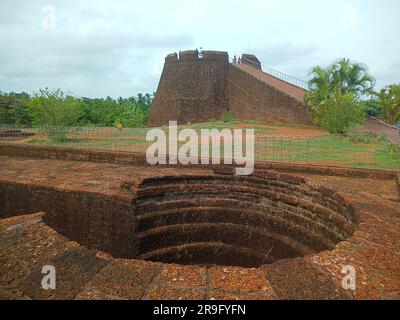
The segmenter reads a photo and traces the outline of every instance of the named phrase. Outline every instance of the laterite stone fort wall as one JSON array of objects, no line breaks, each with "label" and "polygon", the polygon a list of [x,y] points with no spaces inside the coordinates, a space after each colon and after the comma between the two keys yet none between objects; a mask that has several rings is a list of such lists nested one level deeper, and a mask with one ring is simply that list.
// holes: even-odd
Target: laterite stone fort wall
[{"label": "laterite stone fort wall", "polygon": [[204,51],[202,59],[198,58],[194,51],[185,51],[178,54],[172,54],[166,57],[164,68],[156,95],[151,110],[149,117],[149,126],[156,126],[168,124],[169,121],[178,121],[178,124],[182,124],[202,122],[212,119],[218,119],[223,112],[228,109],[227,81],[229,66],[228,53],[222,52]]},{"label": "laterite stone fort wall", "polygon": [[229,72],[229,91],[229,109],[235,116],[235,118],[243,120],[256,120],[260,121],[271,120],[280,121],[292,124],[301,124],[312,125],[311,117],[307,113],[304,103],[284,92],[255,77],[234,65],[230,65]]},{"label": "laterite stone fort wall", "polygon": [[[275,78],[272,80],[281,82],[279,89],[261,77],[265,74],[257,67],[251,67],[258,75],[253,75],[230,63],[228,52],[204,51],[201,59],[195,51],[185,51],[178,54],[174,53],[167,56],[158,88],[150,113],[148,122],[150,126],[158,126],[167,125],[169,121],[177,121],[181,125],[204,122],[214,119],[219,119],[224,111],[232,111],[237,119],[246,120],[258,120],[262,121],[275,120],[293,124],[312,124],[311,117],[306,113],[306,109],[302,98],[294,97],[290,94],[291,90],[299,91],[300,89]],[[285,88],[289,88],[286,93]]]}]

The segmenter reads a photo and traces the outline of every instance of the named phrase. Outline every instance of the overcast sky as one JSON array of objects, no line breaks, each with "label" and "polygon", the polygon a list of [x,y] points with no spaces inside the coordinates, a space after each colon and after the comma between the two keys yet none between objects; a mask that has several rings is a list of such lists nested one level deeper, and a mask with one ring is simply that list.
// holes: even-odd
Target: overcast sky
[{"label": "overcast sky", "polygon": [[0,91],[32,92],[45,87],[62,89],[78,96],[105,97],[131,96],[141,92],[152,92],[156,90],[166,54],[176,51],[199,48],[226,51],[232,54],[255,53],[263,64],[306,80],[311,67],[315,65],[326,65],[335,59],[345,57],[367,64],[380,86],[400,81],[400,1],[396,0],[243,0],[167,0],[127,1],[121,0],[106,1],[98,0],[0,0]]}]

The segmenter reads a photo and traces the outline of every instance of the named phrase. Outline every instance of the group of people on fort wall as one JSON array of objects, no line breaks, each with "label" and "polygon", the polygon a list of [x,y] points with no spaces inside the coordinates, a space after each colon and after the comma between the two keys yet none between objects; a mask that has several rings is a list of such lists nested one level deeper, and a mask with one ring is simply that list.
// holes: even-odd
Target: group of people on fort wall
[{"label": "group of people on fort wall", "polygon": [[241,64],[242,63],[242,59],[240,56],[238,59],[236,55],[234,55],[234,57],[232,61],[234,64]]}]

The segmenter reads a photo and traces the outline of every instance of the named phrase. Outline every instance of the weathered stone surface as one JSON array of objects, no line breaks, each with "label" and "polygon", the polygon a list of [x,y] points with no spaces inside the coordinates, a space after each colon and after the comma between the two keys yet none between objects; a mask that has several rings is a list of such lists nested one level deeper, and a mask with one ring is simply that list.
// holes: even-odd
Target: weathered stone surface
[{"label": "weathered stone surface", "polygon": [[104,296],[108,299],[116,299],[139,300],[145,295],[146,291],[154,277],[158,274],[161,267],[161,264],[137,260],[127,260],[117,259],[100,271],[86,287],[78,294],[77,299],[98,299],[102,300]]},{"label": "weathered stone surface", "polygon": [[178,59],[172,58],[170,54],[166,60],[164,68],[157,91],[149,116],[149,125],[156,126],[168,124],[169,121],[176,121],[180,124],[194,123],[204,121],[211,119],[218,119],[224,111],[228,109],[227,87],[228,85],[227,80],[229,67],[228,54],[224,52],[212,52],[204,51],[202,60],[196,56],[194,51],[186,51],[180,53]]},{"label": "weathered stone surface", "polygon": [[297,259],[284,260],[267,267],[267,278],[279,299],[288,300],[348,300],[350,297],[338,284],[333,281],[331,276],[327,273],[323,273],[305,260],[297,258]]},{"label": "weathered stone surface", "polygon": [[266,273],[264,269],[249,269],[234,267],[211,267],[208,271],[209,282],[211,287],[216,289],[245,294],[256,294],[260,295],[273,296],[274,294],[273,290],[266,277]]},{"label": "weathered stone surface", "polygon": [[67,250],[62,254],[48,261],[47,265],[54,266],[56,273],[56,290],[44,290],[42,287],[42,282],[43,276],[42,271],[42,267],[35,269],[31,269],[28,277],[24,280],[23,287],[23,291],[27,293],[27,295],[33,299],[46,299],[67,300],[74,299],[82,287],[86,286],[89,282],[102,268],[106,266],[109,262],[105,260],[97,258],[95,250],[89,250],[82,247]]},{"label": "weathered stone surface", "polygon": [[157,285],[151,289],[150,293],[146,299],[149,300],[204,300],[206,293],[204,289],[185,287],[180,287],[161,285]]},{"label": "weathered stone surface", "polygon": [[[114,165],[57,160],[33,160],[0,156],[1,185],[0,196],[0,215],[11,214],[13,208],[19,209],[16,216],[0,220],[0,297],[6,299],[278,299],[400,299],[400,206],[398,199],[397,175],[388,172],[347,170],[346,174],[339,170],[336,175],[319,175],[316,168],[297,174],[306,179],[293,179],[282,168],[257,177],[235,180],[228,174],[213,174],[211,170],[198,168],[161,168]],[[115,259],[109,254],[86,248],[84,244],[97,246],[98,239],[119,239],[119,244],[125,244],[124,237],[116,238],[113,230],[121,230],[125,224],[117,221],[118,213],[135,216],[133,225],[142,233],[156,228],[188,222],[193,224],[212,223],[249,224],[248,232],[265,222],[275,233],[282,232],[292,237],[291,248],[300,241],[316,251],[299,258],[282,260],[256,269],[219,266],[189,266],[132,260]],[[61,202],[53,204],[55,217],[63,217],[59,221],[60,227],[67,213],[74,218],[64,225],[64,229],[54,230],[45,217],[49,213],[27,214],[43,205],[39,195],[47,195],[47,202]],[[41,287],[41,268],[45,265],[55,265],[59,281],[56,291],[44,291]],[[355,267],[357,275],[355,291],[341,289],[343,266]],[[82,244],[68,240],[68,227],[90,231]],[[196,203],[203,205],[196,216],[190,210],[196,207]],[[122,181],[130,181],[131,189],[121,189]],[[251,247],[258,243],[251,237],[244,245]],[[98,215],[98,221],[92,222],[84,215],[89,211],[92,220]],[[136,217],[132,205],[142,207]],[[116,203],[123,203],[128,210],[120,210]],[[55,213],[61,208],[65,211],[63,216]],[[203,256],[215,253],[207,248]],[[275,258],[286,258],[277,254],[283,250],[276,250]],[[220,248],[230,248],[222,240]],[[134,252],[141,248],[125,246]],[[62,198],[52,197],[58,193],[63,194]],[[186,249],[190,248],[183,233]],[[154,206],[160,211],[148,212]],[[246,234],[233,228],[235,234]],[[194,230],[182,228],[192,235]],[[156,239],[150,246],[154,247],[158,244]],[[178,193],[171,193],[177,185]],[[86,203],[93,207],[79,207]],[[251,203],[262,198],[262,203]],[[263,206],[270,208],[264,214]],[[29,200],[24,190],[29,190]],[[24,204],[29,209],[24,213]]]},{"label": "weathered stone surface", "polygon": [[236,118],[246,120],[280,120],[291,123],[312,124],[311,117],[305,112],[304,99],[305,90],[262,72],[258,59],[254,56],[244,56],[246,62],[250,59],[256,63],[229,64],[227,52],[204,51],[203,58],[198,58],[194,51],[185,51],[180,53],[179,57],[175,54],[171,54],[166,57],[163,71],[149,117],[149,125],[154,126],[167,125],[169,121],[177,121],[181,124],[204,122],[213,119],[219,119],[224,111],[232,111]]},{"label": "weathered stone surface", "polygon": [[229,70],[229,110],[234,114],[236,118],[243,120],[255,120],[264,121],[268,120],[281,121],[286,123],[301,124],[312,124],[311,116],[307,114],[304,102],[304,98],[305,90],[273,77],[251,66],[243,64],[231,64]]}]

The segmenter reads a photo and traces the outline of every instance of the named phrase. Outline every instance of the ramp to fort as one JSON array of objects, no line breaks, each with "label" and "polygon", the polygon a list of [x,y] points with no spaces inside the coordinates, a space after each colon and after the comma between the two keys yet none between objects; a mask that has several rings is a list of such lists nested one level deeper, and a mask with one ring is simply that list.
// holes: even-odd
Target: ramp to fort
[{"label": "ramp to fort", "polygon": [[300,87],[263,72],[261,69],[254,66],[243,63],[241,64],[230,64],[229,75],[229,110],[234,114],[236,118],[243,120],[257,120],[261,121],[270,120],[274,120],[292,124],[301,124],[312,125],[311,117],[307,114],[304,102],[304,96],[307,91]]},{"label": "ramp to fort", "polygon": [[280,79],[253,67],[247,64],[241,63],[243,64],[232,64],[232,67],[235,67],[247,73],[251,76],[263,82],[268,86],[271,86],[285,94],[289,95],[298,101],[303,103],[306,90],[300,87]]}]

